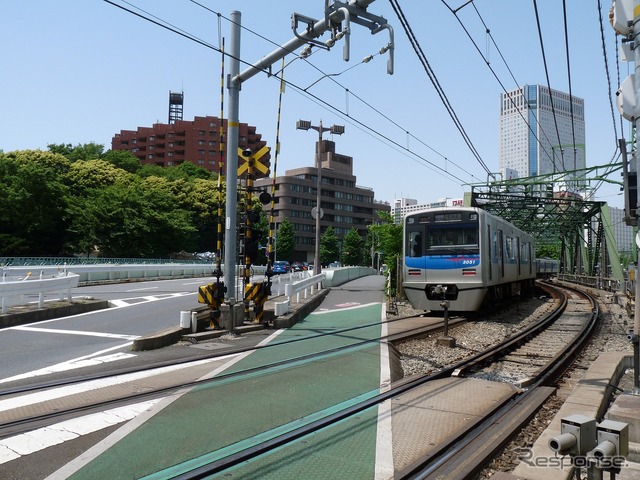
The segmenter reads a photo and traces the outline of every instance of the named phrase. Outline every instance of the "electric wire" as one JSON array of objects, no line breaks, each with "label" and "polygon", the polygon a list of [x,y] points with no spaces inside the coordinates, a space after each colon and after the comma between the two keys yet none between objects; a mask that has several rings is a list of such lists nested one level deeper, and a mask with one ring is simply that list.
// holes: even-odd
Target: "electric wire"
[{"label": "electric wire", "polygon": [[[140,18],[193,41],[207,48],[220,52],[220,49],[205,41],[189,34],[172,25],[167,22],[163,23],[158,19],[154,20],[116,3],[111,0],[102,0]],[[406,151],[407,149],[398,143],[382,133],[342,111],[328,102],[308,92],[304,92],[303,88],[284,80],[285,84],[303,92],[310,97],[329,108],[331,110],[347,117],[360,125],[365,129],[375,134],[374,136],[384,140]],[[457,176],[437,165],[415,152],[409,152],[414,156],[433,167],[447,176],[459,181],[461,185],[468,183]],[[241,63],[250,66],[250,63],[225,52],[226,56],[236,59]],[[269,71],[264,72],[271,76]],[[192,0],[198,5],[200,4]]]},{"label": "electric wire", "polygon": [[577,168],[576,160],[577,153],[575,133],[575,127],[573,101],[571,75],[570,60],[568,36],[567,14],[566,7],[566,0],[563,1],[564,35],[565,39],[566,63],[568,80],[569,98],[569,104],[571,123],[573,150],[574,170]]},{"label": "electric wire", "polygon": [[489,176],[494,176],[477,151],[454,110],[427,59],[416,37],[397,0],[390,0],[390,3],[408,38],[429,79],[434,87],[441,101],[442,102],[472,154]]},{"label": "electric wire", "polygon": [[533,4],[534,8],[539,39],[543,62],[547,84],[549,91],[550,100],[552,112],[558,144],[560,147],[560,153],[562,166],[562,170],[566,170],[564,159],[564,149],[562,148],[560,139],[556,113],[550,84],[549,73],[544,46],[538,9],[537,6],[537,0],[533,0]]},{"label": "electric wire", "polygon": [[[613,90],[612,86],[605,39],[604,26],[601,1],[597,0],[597,5],[603,55],[604,65],[608,88],[607,96],[609,100],[612,122],[615,138],[616,140],[618,137],[616,119],[612,94]],[[617,74],[617,84],[620,85],[620,76],[617,35],[615,35],[616,68]],[[615,149],[610,163],[614,163],[617,154],[619,150],[618,142],[615,140]],[[620,115],[620,119],[621,137],[624,138],[624,132],[622,120],[622,116]],[[601,187],[604,181],[600,180],[593,189],[596,191]],[[609,173],[605,172],[604,177]],[[613,166],[610,170],[613,171]]]},{"label": "electric wire", "polygon": [[[538,137],[534,129],[517,104],[513,95],[510,95],[506,87],[500,79],[488,60],[485,58],[477,44],[464,24],[457,14],[466,4],[454,10],[444,0],[440,0],[454,15],[462,28],[465,32],[477,51],[480,55],[507,97],[511,105],[516,111],[528,128],[532,136],[535,138],[536,142],[552,163],[556,169],[555,160],[549,153]],[[495,41],[493,42],[516,85],[519,85]],[[489,29],[474,4],[474,8],[490,37],[493,39]],[[527,107],[532,114],[539,126],[539,121],[535,113],[535,109],[530,108],[527,103]],[[540,129],[547,141],[551,144],[551,142],[547,136],[544,129]]]},{"label": "electric wire", "polygon": [[[280,72],[295,60],[302,59],[311,67],[316,69],[322,76],[302,91],[305,91],[310,88],[324,78],[328,78],[346,92],[357,99],[366,106],[416,140],[421,144],[442,158],[473,178],[476,176],[469,172],[455,162],[448,158],[420,139],[379,110],[333,78],[364,63],[366,63],[376,56],[382,54],[378,52],[367,57],[357,64],[352,66],[341,72],[333,74],[328,74],[308,60],[308,57],[319,50],[312,50],[307,57],[303,57],[298,56],[283,66],[281,70],[272,74],[277,76]],[[239,25],[244,30],[278,47],[282,48],[279,44],[249,28]],[[223,18],[231,23],[235,23],[234,21],[194,0],[189,0],[193,3]],[[291,54],[295,55],[295,51],[287,51]],[[439,169],[440,168],[430,162],[429,163]],[[420,158],[421,156],[414,154]],[[346,114],[349,117],[348,111]]]}]

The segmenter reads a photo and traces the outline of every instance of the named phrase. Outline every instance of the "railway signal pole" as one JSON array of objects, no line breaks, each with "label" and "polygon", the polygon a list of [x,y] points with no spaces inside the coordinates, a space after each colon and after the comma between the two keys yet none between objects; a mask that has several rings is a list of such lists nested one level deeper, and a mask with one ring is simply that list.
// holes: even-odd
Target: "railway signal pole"
[{"label": "railway signal pole", "polygon": [[[640,0],[617,0],[613,4],[611,24],[616,33],[623,37],[622,44],[623,59],[635,62],[634,74],[629,75],[622,83],[617,92],[616,102],[621,115],[632,123],[635,132],[640,132]],[[633,148],[633,156],[628,173],[624,167],[625,174],[636,178],[631,183],[625,177],[625,212],[629,213],[627,220],[628,224],[638,225],[640,198],[640,191],[637,187],[637,178],[640,168],[636,142]],[[634,349],[634,394],[640,394],[640,278],[638,278],[640,258],[637,251],[636,259],[634,328],[631,337]],[[623,156],[623,161],[626,161],[626,144],[623,139],[619,143]],[[636,238],[637,249],[640,249],[640,232]],[[629,187],[632,183],[635,187],[635,191]]]},{"label": "railway signal pole", "polygon": [[[236,211],[237,207],[237,176],[238,160],[237,156],[239,121],[239,93],[243,82],[261,72],[271,73],[271,65],[303,46],[312,45],[322,49],[330,50],[338,41],[344,39],[343,59],[348,62],[351,28],[351,22],[367,27],[373,35],[385,30],[389,33],[389,41],[385,48],[388,53],[387,74],[393,74],[393,57],[394,49],[393,30],[385,18],[369,13],[366,8],[375,0],[350,0],[346,2],[335,0],[330,4],[329,0],[325,0],[324,17],[318,20],[296,13],[292,14],[292,25],[294,36],[291,40],[264,57],[241,73],[239,71],[241,54],[240,49],[241,15],[239,11],[231,12],[230,72],[227,82],[229,106],[226,173],[227,183],[226,201],[224,282],[227,287],[227,295],[235,290],[236,273],[237,235]],[[318,39],[328,31],[332,36],[324,42]],[[227,296],[225,300],[231,305],[236,303],[236,298]],[[300,24],[304,28],[298,31]]]}]

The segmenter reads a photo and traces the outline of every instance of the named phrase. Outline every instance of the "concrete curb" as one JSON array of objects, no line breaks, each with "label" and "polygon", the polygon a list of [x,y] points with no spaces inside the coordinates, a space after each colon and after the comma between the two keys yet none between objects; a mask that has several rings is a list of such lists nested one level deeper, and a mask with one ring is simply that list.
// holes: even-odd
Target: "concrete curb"
[{"label": "concrete curb", "polygon": [[274,328],[278,329],[285,328],[289,328],[296,324],[301,319],[308,315],[309,313],[317,308],[328,294],[331,289],[325,288],[320,291],[312,297],[305,300],[299,303],[292,305],[292,310],[287,314],[279,317],[275,317],[273,321]]},{"label": "concrete curb", "polygon": [[132,351],[140,351],[151,350],[165,347],[178,342],[186,332],[190,331],[177,326],[171,327],[153,334],[138,338],[133,341]]},{"label": "concrete curb", "polygon": [[76,303],[55,307],[47,307],[40,309],[36,308],[27,311],[4,314],[0,314],[0,328],[6,328],[58,318],[75,315],[97,310],[105,309],[110,307],[109,301],[104,300],[97,300],[93,301],[84,301],[81,303]]},{"label": "concrete curb", "polygon": [[[189,329],[184,329],[178,326],[175,326],[134,340],[132,348],[133,351],[151,350],[165,347],[176,343],[183,339],[191,338],[201,341],[209,339],[216,338],[228,333],[228,330],[209,330],[195,334],[191,334]],[[293,309],[287,314],[273,319],[273,329],[289,328],[306,316],[320,305],[331,289],[323,289],[313,296],[302,302],[293,304]],[[259,325],[247,325],[245,326],[239,326],[234,329],[234,333],[243,333],[256,330],[263,330],[265,326]],[[269,318],[273,316],[273,310],[265,308],[265,318]]]}]

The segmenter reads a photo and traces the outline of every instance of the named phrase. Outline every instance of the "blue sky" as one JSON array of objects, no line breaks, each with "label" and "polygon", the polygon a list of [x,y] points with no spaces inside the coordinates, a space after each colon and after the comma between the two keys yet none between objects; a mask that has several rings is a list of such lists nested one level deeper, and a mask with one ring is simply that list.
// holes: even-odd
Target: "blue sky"
[{"label": "blue sky", "polygon": [[[185,91],[184,119],[220,113],[220,53],[172,33],[100,0],[29,0],[3,3],[4,20],[0,40],[4,46],[0,82],[3,99],[0,146],[3,151],[44,148],[51,143],[101,143],[108,149],[114,133],[167,120],[169,91]],[[352,25],[350,63],[343,62],[341,42],[329,51],[317,50],[306,62],[298,59],[285,68],[285,78],[300,89],[288,87],[283,95],[277,172],[312,164],[317,133],[295,130],[296,119],[345,125],[346,134],[334,138],[338,152],[353,157],[357,185],[374,189],[377,200],[392,202],[395,198],[408,197],[425,204],[443,197],[460,198],[470,188],[462,184],[486,181],[487,174],[466,145],[417,58],[388,0],[375,0],[367,11],[385,17],[395,30],[395,75],[386,75],[387,55],[376,55],[368,64],[360,61],[389,42],[386,31],[373,35],[364,26]],[[451,105],[478,153],[491,171],[498,172],[498,100],[503,88],[485,63],[484,55],[507,90],[523,84],[547,84],[532,0],[475,0],[474,5],[467,5],[454,16],[440,0],[400,0],[401,7]],[[323,15],[324,1],[191,0],[112,0],[128,8],[138,7],[217,48],[223,36],[229,49],[229,15],[235,9],[242,14],[241,60],[252,64],[292,38],[291,15],[294,11],[317,19]],[[612,160],[616,144],[596,0],[567,0],[568,26],[572,94],[585,99],[587,166],[604,165]],[[261,73],[243,84],[240,99],[240,120],[255,126],[271,147],[275,145],[279,82]],[[540,0],[538,7],[551,88],[569,91],[561,1]],[[610,4],[603,2],[604,33],[613,90],[618,89],[614,33],[606,20]],[[624,204],[617,185],[606,185],[596,192],[596,198],[619,208]],[[465,4],[467,0],[446,0],[453,9]],[[500,51],[488,40],[482,20],[487,26]],[[621,79],[629,74],[629,64],[620,64]],[[475,41],[480,54],[461,26],[458,17]],[[621,124],[615,110],[617,134],[621,134]],[[623,122],[624,134],[629,137],[629,122]],[[618,172],[609,180],[620,181]],[[306,88],[312,96],[299,92]]]}]

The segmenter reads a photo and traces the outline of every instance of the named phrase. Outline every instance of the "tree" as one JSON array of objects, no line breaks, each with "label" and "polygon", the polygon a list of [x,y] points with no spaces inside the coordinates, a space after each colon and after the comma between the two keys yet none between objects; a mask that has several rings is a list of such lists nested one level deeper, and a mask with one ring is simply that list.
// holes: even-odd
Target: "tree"
[{"label": "tree", "polygon": [[129,185],[114,184],[103,188],[89,190],[87,200],[83,206],[79,203],[74,204],[75,209],[72,223],[69,228],[71,245],[85,252],[91,246],[89,241],[95,242],[95,246],[104,257],[150,257],[167,256],[174,252],[183,250],[194,251],[194,234],[196,230],[190,223],[189,214],[178,206],[176,200],[170,192],[149,188],[140,182]]},{"label": "tree", "polygon": [[94,143],[94,142],[83,144],[79,144],[73,148],[70,144],[49,144],[48,147],[49,151],[53,153],[57,153],[62,155],[72,162],[75,162],[79,160],[93,160],[102,158],[104,150],[104,145]]},{"label": "tree", "polygon": [[107,187],[116,184],[128,185],[136,179],[134,175],[104,160],[97,159],[72,163],[65,177],[76,195],[85,193],[90,189],[97,189]]},{"label": "tree", "polygon": [[66,212],[68,197],[68,188],[59,180],[58,171],[68,163],[64,157],[46,152],[38,152],[22,151],[0,156],[0,236],[0,250],[5,255],[62,255],[67,223]]},{"label": "tree", "polygon": [[340,248],[338,238],[332,226],[329,226],[320,239],[320,259],[321,265],[326,265],[332,262],[339,260]]},{"label": "tree", "polygon": [[363,254],[364,242],[357,229],[353,228],[343,237],[342,254],[342,262],[346,265],[363,265]]},{"label": "tree", "polygon": [[276,259],[286,259],[290,258],[294,250],[295,244],[294,230],[293,223],[287,218],[285,218],[278,227],[276,235]]},{"label": "tree", "polygon": [[131,173],[137,173],[142,167],[140,160],[131,153],[132,152],[121,150],[108,150],[103,156],[103,160],[107,161],[115,166]]}]

